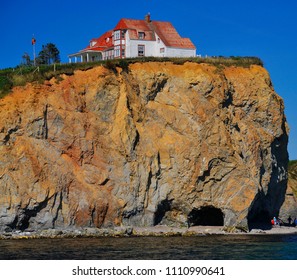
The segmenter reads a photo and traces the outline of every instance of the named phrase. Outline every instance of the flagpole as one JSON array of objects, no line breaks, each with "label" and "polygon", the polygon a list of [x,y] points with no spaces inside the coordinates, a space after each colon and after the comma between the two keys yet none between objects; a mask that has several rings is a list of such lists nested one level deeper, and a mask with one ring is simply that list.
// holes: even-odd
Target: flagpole
[{"label": "flagpole", "polygon": [[35,44],[33,44],[33,52],[34,62],[34,66],[36,66],[36,57],[35,48]]},{"label": "flagpole", "polygon": [[36,40],[34,35],[33,33],[32,42],[33,52],[34,66],[36,66],[36,57],[35,46]]}]

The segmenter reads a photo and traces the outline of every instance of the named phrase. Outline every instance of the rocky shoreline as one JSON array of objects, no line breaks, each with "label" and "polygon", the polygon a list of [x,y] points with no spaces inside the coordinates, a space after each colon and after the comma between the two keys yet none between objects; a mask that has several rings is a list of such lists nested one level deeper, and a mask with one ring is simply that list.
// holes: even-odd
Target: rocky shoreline
[{"label": "rocky shoreline", "polygon": [[215,235],[235,235],[242,234],[246,235],[261,234],[297,234],[297,227],[288,227],[284,226],[280,227],[274,227],[267,230],[257,229],[253,229],[250,231],[245,231],[244,229],[220,227],[218,226],[195,226],[187,228],[180,228],[164,226],[156,226],[154,227],[126,227],[104,228],[94,228],[72,229],[51,229],[36,231],[16,231],[0,233],[0,240],[9,239],[40,239],[44,238],[48,239],[55,238],[80,238],[113,237],[126,237],[130,236],[137,237],[154,236],[158,237],[175,236],[192,236]]}]

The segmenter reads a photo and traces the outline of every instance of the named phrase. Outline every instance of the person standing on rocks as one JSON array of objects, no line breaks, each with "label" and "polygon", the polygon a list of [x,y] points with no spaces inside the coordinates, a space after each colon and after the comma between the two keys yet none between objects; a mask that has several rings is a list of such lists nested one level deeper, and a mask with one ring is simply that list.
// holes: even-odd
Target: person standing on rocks
[{"label": "person standing on rocks", "polygon": [[288,219],[289,226],[291,226],[292,219],[290,215]]}]

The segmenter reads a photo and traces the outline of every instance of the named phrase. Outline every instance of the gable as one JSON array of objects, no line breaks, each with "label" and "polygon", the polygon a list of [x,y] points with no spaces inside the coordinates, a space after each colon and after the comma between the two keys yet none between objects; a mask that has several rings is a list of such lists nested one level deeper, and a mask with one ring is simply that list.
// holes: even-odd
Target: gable
[{"label": "gable", "polygon": [[105,49],[113,46],[113,42],[112,38],[113,34],[113,31],[108,31],[103,34],[103,35],[96,39],[92,39],[90,45],[83,50],[88,50],[101,51]]},{"label": "gable", "polygon": [[152,40],[156,40],[154,35],[154,31],[153,31],[148,23],[144,20],[125,19],[121,19],[114,29],[115,30],[127,30],[129,34],[129,38],[132,40],[136,40],[140,39],[140,32],[144,34],[143,38],[141,38],[141,40],[147,40],[151,41]]},{"label": "gable", "polygon": [[167,47],[183,48],[196,49],[194,44],[193,44],[189,38],[182,38],[170,22],[152,21],[151,24],[154,30]]}]

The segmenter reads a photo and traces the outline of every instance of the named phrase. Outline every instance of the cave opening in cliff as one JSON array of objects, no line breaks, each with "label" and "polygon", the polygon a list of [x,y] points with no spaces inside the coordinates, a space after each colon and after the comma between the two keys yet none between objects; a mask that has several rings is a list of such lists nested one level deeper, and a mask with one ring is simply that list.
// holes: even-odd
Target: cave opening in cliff
[{"label": "cave opening in cliff", "polygon": [[248,226],[249,230],[256,229],[268,230],[271,229],[271,218],[272,218],[267,210],[264,210],[262,209],[258,211],[253,212],[255,213],[249,212],[247,219],[248,219]]},{"label": "cave opening in cliff", "polygon": [[263,190],[260,190],[255,197],[248,212],[247,218],[248,226],[249,230],[256,229],[268,230],[271,229],[271,220],[274,216],[278,216],[279,209],[276,209],[275,214],[271,214],[269,210],[270,198],[267,199],[267,196]]},{"label": "cave opening in cliff", "polygon": [[171,206],[172,200],[169,200],[165,199],[158,204],[157,209],[154,216],[154,225],[157,225],[161,223],[167,212],[171,210]]},{"label": "cave opening in cliff", "polygon": [[224,224],[224,215],[221,209],[216,208],[212,206],[206,206],[198,209],[194,208],[189,214],[188,217],[188,225],[191,226],[223,226]]}]

